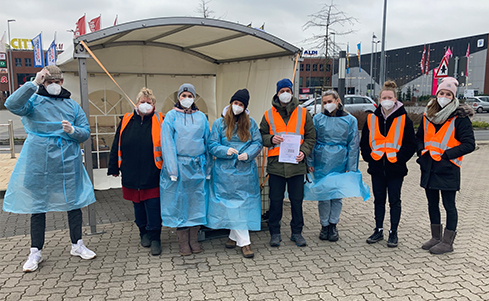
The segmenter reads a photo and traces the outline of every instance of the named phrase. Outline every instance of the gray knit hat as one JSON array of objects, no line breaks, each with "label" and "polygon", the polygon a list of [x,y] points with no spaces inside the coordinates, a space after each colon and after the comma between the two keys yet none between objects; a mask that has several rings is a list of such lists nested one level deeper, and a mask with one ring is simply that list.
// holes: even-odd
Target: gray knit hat
[{"label": "gray knit hat", "polygon": [[186,83],[181,85],[178,91],[178,97],[184,92],[191,92],[195,99],[196,96],[195,89],[195,88],[192,84]]}]

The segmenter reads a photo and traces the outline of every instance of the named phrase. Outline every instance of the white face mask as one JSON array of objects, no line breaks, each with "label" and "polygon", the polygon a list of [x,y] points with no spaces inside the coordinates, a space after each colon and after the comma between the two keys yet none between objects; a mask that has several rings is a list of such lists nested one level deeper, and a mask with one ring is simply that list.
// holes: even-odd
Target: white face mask
[{"label": "white face mask", "polygon": [[443,108],[447,105],[453,100],[445,97],[438,97],[437,100],[438,104]]},{"label": "white face mask", "polygon": [[46,91],[51,95],[59,95],[61,91],[61,85],[54,83],[52,83],[46,87]]},{"label": "white face mask", "polygon": [[326,110],[330,113],[334,111],[337,107],[336,103],[326,103],[324,106]]},{"label": "white face mask", "polygon": [[244,110],[244,108],[238,105],[234,105],[233,103],[232,108],[234,115],[238,115],[242,113]]},{"label": "white face mask", "polygon": [[285,104],[290,102],[292,98],[292,95],[290,93],[286,92],[283,93],[279,95],[279,99],[282,103],[286,103]]},{"label": "white face mask", "polygon": [[381,105],[385,110],[389,110],[393,108],[395,104],[396,103],[392,100],[388,100],[390,99],[381,101]]},{"label": "white face mask", "polygon": [[139,112],[143,114],[147,114],[152,112],[153,108],[153,106],[148,103],[141,103],[138,107]]},{"label": "white face mask", "polygon": [[181,103],[182,107],[186,108],[190,108],[194,102],[194,99],[192,98],[185,98],[180,100],[180,105]]}]

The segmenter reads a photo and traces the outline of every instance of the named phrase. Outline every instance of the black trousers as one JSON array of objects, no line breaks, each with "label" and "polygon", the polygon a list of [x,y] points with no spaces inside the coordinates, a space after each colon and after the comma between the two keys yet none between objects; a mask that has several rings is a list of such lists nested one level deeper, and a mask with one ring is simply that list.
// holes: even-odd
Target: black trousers
[{"label": "black trousers", "polygon": [[[31,247],[34,248],[42,249],[45,241],[45,235],[46,213],[40,213],[38,214],[31,214],[31,227],[30,231],[31,235]],[[76,209],[68,212],[67,211],[68,217],[69,226],[71,242],[75,245],[82,236],[82,209]]]},{"label": "black trousers", "polygon": [[458,213],[456,208],[455,201],[456,191],[425,189],[426,194],[428,201],[428,210],[431,224],[441,224],[441,219],[439,206],[440,196],[440,191],[442,197],[443,205],[446,211],[446,229],[450,230],[455,231],[457,226],[458,220]]},{"label": "black trousers", "polygon": [[286,185],[287,185],[290,202],[291,203],[292,219],[290,225],[292,234],[301,234],[304,225],[302,205],[304,194],[304,176],[302,175],[286,178],[280,176],[269,174],[269,195],[270,201],[269,218],[269,222],[268,222],[270,234],[280,234],[280,225],[283,213],[283,202]]},{"label": "black trousers", "polygon": [[374,196],[374,200],[376,228],[383,228],[383,222],[384,222],[386,207],[385,209],[387,195],[389,199],[391,231],[397,231],[401,215],[401,190],[403,181],[403,177],[394,178],[381,175],[372,175],[372,188]]}]

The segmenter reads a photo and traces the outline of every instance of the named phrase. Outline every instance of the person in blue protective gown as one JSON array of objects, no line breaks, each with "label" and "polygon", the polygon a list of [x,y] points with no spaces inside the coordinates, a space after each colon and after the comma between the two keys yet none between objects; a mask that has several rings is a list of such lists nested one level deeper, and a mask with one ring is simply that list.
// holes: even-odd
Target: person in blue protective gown
[{"label": "person in blue protective gown", "polygon": [[216,157],[212,171],[207,218],[207,227],[214,229],[230,229],[230,235],[225,247],[229,248],[240,247],[244,258],[250,258],[254,257],[251,245],[249,230],[257,231],[261,230],[261,201],[258,172],[255,159],[262,150],[262,138],[255,120],[248,115],[249,93],[247,89],[237,90],[231,99],[230,105],[224,108],[221,118],[217,119],[213,124],[209,147],[210,154]]},{"label": "person in blue protective gown", "polygon": [[210,130],[208,120],[204,113],[200,112],[194,102],[196,95],[194,86],[190,84],[183,84],[179,89],[177,94],[178,100],[173,109],[166,114],[162,127],[161,136],[161,141],[163,152],[163,168],[160,175],[161,212],[162,222],[164,226],[177,228],[180,255],[185,256],[202,252],[202,248],[198,242],[198,233],[201,225],[207,224],[206,214],[208,195],[208,180],[210,176],[212,164],[212,157],[208,152],[207,147],[209,142]]},{"label": "person in blue protective gown", "polygon": [[84,259],[92,259],[97,255],[85,246],[82,239],[82,213],[81,208],[95,202],[93,186],[83,165],[81,151],[79,145],[90,137],[90,128],[86,117],[80,106],[70,98],[71,93],[62,87],[63,79],[61,70],[55,66],[48,66],[37,73],[34,81],[26,83],[12,94],[5,103],[6,108],[16,115],[22,116],[22,120],[25,130],[28,135],[9,181],[3,204],[3,211],[22,214],[31,214],[31,247],[29,256],[23,267],[24,272],[31,272],[37,270],[39,264],[43,259],[41,253],[45,239],[45,213],[51,211],[67,211],[72,246],[71,255],[78,256]]},{"label": "person in blue protective gown", "polygon": [[369,187],[363,183],[361,174],[358,169],[359,149],[359,136],[356,118],[343,110],[341,101],[336,91],[328,90],[323,93],[322,100],[324,112],[313,117],[316,134],[316,144],[312,153],[308,158],[309,171],[313,173],[313,181],[305,184],[305,200],[318,200],[318,206],[320,221],[322,227],[319,236],[320,240],[337,241],[339,237],[337,228],[342,208],[342,198],[349,197],[361,197],[366,201],[370,196]]}]

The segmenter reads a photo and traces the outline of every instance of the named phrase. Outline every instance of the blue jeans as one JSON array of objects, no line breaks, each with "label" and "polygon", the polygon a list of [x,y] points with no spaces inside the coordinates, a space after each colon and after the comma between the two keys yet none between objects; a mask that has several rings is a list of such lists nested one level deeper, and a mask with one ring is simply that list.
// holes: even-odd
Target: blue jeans
[{"label": "blue jeans", "polygon": [[156,198],[148,199],[139,203],[134,203],[135,222],[138,227],[140,231],[141,236],[146,233],[150,231],[161,231],[162,225],[160,206],[160,197]]},{"label": "blue jeans", "polygon": [[338,224],[342,208],[342,199],[332,199],[330,200],[318,201],[318,208],[319,212],[320,222],[322,226],[327,226],[330,224]]}]

